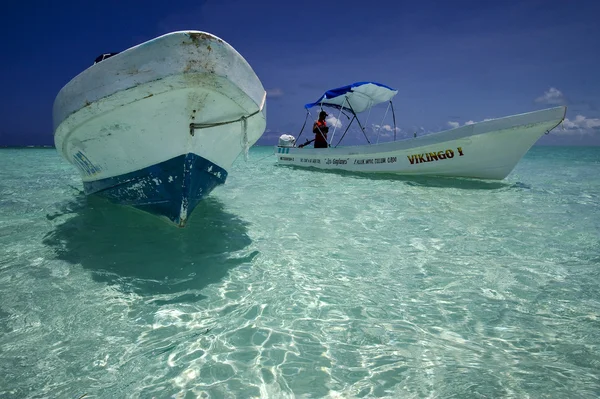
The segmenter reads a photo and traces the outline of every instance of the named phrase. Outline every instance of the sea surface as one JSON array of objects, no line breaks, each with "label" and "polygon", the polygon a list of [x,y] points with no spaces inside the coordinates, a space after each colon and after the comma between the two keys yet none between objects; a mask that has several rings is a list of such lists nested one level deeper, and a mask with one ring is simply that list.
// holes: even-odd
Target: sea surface
[{"label": "sea surface", "polygon": [[227,181],[196,208],[186,229],[177,229],[152,216],[81,194],[82,185],[76,170],[51,149],[0,149],[0,398],[540,398],[600,398],[600,148],[533,147],[504,181],[492,182],[457,179],[370,177],[278,166],[271,147],[253,147],[247,160],[237,159]]}]

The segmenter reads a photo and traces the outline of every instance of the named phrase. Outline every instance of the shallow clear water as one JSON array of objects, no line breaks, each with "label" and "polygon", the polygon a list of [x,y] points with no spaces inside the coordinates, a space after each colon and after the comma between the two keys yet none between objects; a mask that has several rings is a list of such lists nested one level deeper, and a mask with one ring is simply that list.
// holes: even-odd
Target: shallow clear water
[{"label": "shallow clear water", "polygon": [[358,175],[277,167],[271,148],[254,147],[247,162],[238,159],[226,183],[196,208],[186,229],[176,229],[151,216],[80,194],[81,184],[75,170],[52,149],[0,150],[0,398],[167,398],[250,398],[344,398],[377,397],[402,398],[592,398],[600,395],[600,148],[534,147],[506,180],[499,182],[439,179],[368,178]]}]

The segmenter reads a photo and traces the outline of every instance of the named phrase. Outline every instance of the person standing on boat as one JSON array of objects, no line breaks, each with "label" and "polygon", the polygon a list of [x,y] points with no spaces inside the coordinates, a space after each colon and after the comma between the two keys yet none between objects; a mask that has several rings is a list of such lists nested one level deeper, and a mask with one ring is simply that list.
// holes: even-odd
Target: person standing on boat
[{"label": "person standing on boat", "polygon": [[314,148],[328,148],[327,135],[328,131],[328,127],[325,118],[329,115],[324,111],[319,112],[319,119],[314,123],[313,128],[313,133],[315,133]]}]

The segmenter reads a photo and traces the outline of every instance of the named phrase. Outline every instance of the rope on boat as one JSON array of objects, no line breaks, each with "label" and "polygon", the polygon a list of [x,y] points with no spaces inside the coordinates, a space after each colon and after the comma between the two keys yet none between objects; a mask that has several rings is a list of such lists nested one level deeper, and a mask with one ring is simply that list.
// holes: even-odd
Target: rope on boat
[{"label": "rope on boat", "polygon": [[563,115],[563,119],[553,127],[552,128],[547,130],[545,133],[547,135],[554,129],[560,125],[563,131],[565,130],[564,124],[565,118]]},{"label": "rope on boat", "polygon": [[193,137],[195,129],[202,129],[215,127],[234,123],[241,122],[244,120],[254,116],[260,113],[263,109],[260,109],[255,112],[246,116],[243,116],[237,119],[229,121],[209,123],[190,123],[190,133]]},{"label": "rope on boat", "polygon": [[248,115],[244,115],[237,119],[229,121],[209,123],[190,123],[190,135],[194,136],[196,129],[203,129],[241,122],[242,126],[242,147],[244,150],[244,157],[246,161],[248,160],[249,146],[249,142],[247,134],[247,120],[252,117],[262,112],[266,102],[266,90],[265,92],[258,110]]},{"label": "rope on boat", "polygon": [[249,146],[249,142],[247,132],[247,119],[246,117],[242,117],[242,138],[243,142],[244,158],[245,161],[248,161]]}]

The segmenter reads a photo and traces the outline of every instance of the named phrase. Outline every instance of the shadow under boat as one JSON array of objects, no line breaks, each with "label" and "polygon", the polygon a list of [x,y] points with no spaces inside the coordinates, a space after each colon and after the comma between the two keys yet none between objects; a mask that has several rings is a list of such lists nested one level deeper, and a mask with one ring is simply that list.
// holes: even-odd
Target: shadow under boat
[{"label": "shadow under boat", "polygon": [[453,188],[469,190],[492,190],[516,188],[531,188],[525,184],[519,182],[515,183],[505,181],[487,180],[471,178],[450,177],[444,176],[403,175],[391,173],[370,173],[341,170],[332,170],[308,167],[300,167],[293,165],[278,165],[276,166],[292,169],[298,171],[316,171],[319,173],[327,173],[346,177],[350,177],[360,179],[397,181],[413,186],[420,186],[438,188]]},{"label": "shadow under boat", "polygon": [[120,290],[139,294],[158,304],[192,302],[205,298],[198,292],[209,284],[218,282],[226,276],[230,269],[251,261],[258,253],[239,254],[239,252],[250,245],[251,241],[247,234],[247,223],[225,210],[223,204],[215,198],[207,198],[198,205],[190,223],[185,229],[177,229],[162,220],[130,207],[115,205],[100,197],[79,195],[75,200],[64,205],[61,213],[46,216],[51,220],[73,215],[44,237],[43,242],[55,250],[57,258],[73,264],[81,264],[83,268],[91,271],[94,280],[118,286]]}]

